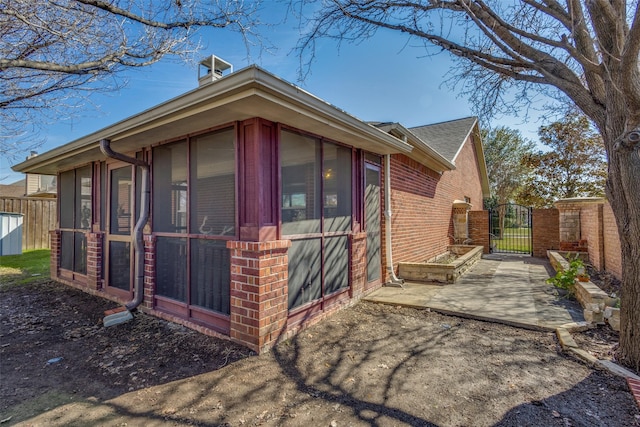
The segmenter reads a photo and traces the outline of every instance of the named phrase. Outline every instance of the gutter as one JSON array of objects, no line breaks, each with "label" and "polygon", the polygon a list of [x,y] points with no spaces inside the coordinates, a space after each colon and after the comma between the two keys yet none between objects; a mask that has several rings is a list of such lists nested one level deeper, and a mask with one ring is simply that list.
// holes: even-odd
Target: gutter
[{"label": "gutter", "polygon": [[387,271],[391,277],[391,281],[386,283],[385,286],[404,288],[404,280],[398,278],[395,274],[393,262],[392,249],[391,216],[392,218],[390,191],[391,193],[390,176],[390,156],[388,153],[385,157],[385,213],[385,237],[387,260]]},{"label": "gutter", "polygon": [[144,256],[143,229],[147,222],[149,217],[149,197],[150,193],[149,184],[149,165],[144,161],[115,152],[110,148],[110,139],[102,139],[100,142],[100,149],[105,156],[131,164],[140,167],[142,171],[141,184],[140,213],[134,228],[134,267],[135,271],[134,286],[134,298],[125,304],[126,313],[119,312],[105,317],[104,322],[105,326],[121,323],[132,318],[131,311],[135,309],[142,303],[144,295]]}]

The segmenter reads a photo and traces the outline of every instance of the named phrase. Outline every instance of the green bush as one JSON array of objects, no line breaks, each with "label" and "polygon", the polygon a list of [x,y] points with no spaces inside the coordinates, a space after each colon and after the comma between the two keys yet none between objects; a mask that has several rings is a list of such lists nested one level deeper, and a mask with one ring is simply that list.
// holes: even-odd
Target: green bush
[{"label": "green bush", "polygon": [[569,259],[569,268],[566,270],[561,270],[557,271],[555,276],[547,279],[547,283],[552,284],[556,287],[567,291],[569,296],[573,296],[575,292],[575,280],[579,269],[584,269],[584,263],[577,255],[573,259]]}]

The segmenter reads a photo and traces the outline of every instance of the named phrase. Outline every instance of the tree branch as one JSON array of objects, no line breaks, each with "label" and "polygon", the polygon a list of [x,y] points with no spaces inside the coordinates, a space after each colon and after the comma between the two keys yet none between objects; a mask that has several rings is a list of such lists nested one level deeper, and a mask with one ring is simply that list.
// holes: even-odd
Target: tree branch
[{"label": "tree branch", "polygon": [[640,121],[640,73],[639,69],[640,45],[640,4],[636,6],[634,18],[622,51],[622,57],[621,70],[622,74],[621,79],[628,102],[631,113],[635,118],[636,122]]}]

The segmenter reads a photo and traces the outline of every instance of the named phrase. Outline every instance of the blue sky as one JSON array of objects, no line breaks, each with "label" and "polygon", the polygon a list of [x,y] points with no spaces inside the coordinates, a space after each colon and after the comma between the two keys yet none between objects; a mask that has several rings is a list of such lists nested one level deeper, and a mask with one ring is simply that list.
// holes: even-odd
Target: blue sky
[{"label": "blue sky", "polygon": [[[213,54],[233,64],[236,70],[255,63],[272,73],[303,88],[311,93],[365,121],[395,121],[409,127],[450,120],[473,115],[468,101],[441,85],[451,64],[448,54],[425,56],[424,48],[412,46],[403,35],[390,32],[379,32],[375,37],[357,44],[342,44],[339,49],[334,41],[321,41],[309,75],[300,83],[298,79],[299,58],[292,51],[298,38],[295,19],[289,19],[267,30],[265,35],[277,48],[270,52],[252,52],[253,58],[248,59],[246,48],[237,34],[222,30],[201,32],[203,48],[200,57]],[[92,94],[88,103],[78,110],[74,118],[45,125],[40,133],[47,140],[37,151],[41,153],[69,142],[193,89],[197,86],[197,69],[195,65],[163,60],[152,67],[127,72],[127,86],[117,92]],[[537,140],[537,128],[543,124],[533,114],[525,124],[522,117],[503,117],[480,126],[505,125],[521,131],[524,137]],[[11,172],[9,160],[2,158],[0,162],[0,183],[7,184],[21,179],[22,175]]]}]

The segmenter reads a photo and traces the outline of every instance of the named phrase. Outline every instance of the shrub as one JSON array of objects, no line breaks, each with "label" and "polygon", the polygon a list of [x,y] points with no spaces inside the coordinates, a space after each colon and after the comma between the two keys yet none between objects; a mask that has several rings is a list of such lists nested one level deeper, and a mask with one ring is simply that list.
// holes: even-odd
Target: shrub
[{"label": "shrub", "polygon": [[566,290],[569,296],[573,296],[575,292],[575,281],[579,269],[584,270],[584,263],[577,255],[573,259],[569,259],[569,268],[566,270],[561,270],[557,271],[555,276],[547,279],[547,283],[553,284],[557,288]]}]

